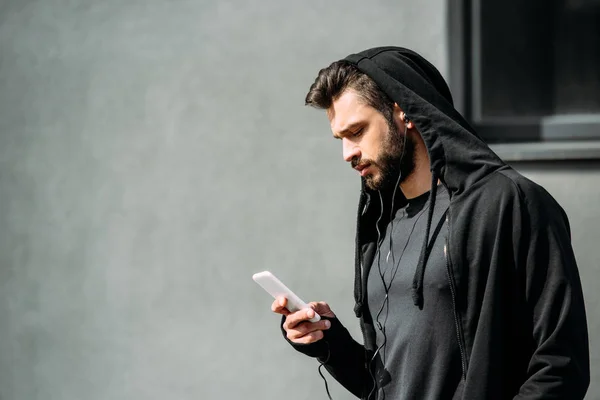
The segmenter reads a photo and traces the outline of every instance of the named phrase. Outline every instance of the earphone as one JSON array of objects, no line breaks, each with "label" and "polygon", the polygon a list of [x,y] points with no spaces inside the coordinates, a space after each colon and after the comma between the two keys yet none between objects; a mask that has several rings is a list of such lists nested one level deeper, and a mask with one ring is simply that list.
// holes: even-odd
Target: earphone
[{"label": "earphone", "polygon": [[[386,283],[380,264],[381,252],[381,246],[384,239],[380,230],[379,224],[383,216],[384,210],[383,198],[379,190],[381,212],[379,217],[376,222],[377,238],[377,265],[379,276],[383,285],[385,294],[383,301],[375,317],[374,325],[382,333],[383,341],[376,349],[368,364],[368,368],[373,382],[373,387],[367,398],[371,398],[374,394],[378,397],[377,391],[380,389],[375,375],[372,369],[372,365],[376,358],[383,352],[382,362],[385,368],[385,349],[387,342],[387,338],[385,324],[387,320],[387,315],[382,325],[379,319],[387,304],[389,311],[389,292],[396,274],[397,270],[393,272],[389,283]],[[398,266],[414,230],[417,222],[420,216],[415,221],[397,263],[393,253],[393,232],[394,228],[393,221],[393,216],[396,193],[399,188],[402,177],[401,168],[392,195],[389,220],[390,224],[389,249],[388,257],[386,257],[386,263],[390,253],[392,256],[392,264]],[[407,138],[409,120],[405,112],[402,118],[405,124],[404,130],[402,152],[400,156],[400,164],[404,158]],[[385,390],[382,395],[385,399]]]}]

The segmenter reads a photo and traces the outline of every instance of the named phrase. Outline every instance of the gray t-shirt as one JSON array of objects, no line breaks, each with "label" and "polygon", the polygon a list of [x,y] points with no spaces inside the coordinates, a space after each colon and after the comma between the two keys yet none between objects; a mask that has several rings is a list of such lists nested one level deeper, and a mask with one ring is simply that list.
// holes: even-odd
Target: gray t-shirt
[{"label": "gray t-shirt", "polygon": [[[369,273],[367,287],[368,305],[375,325],[377,346],[382,346],[379,351],[381,362],[373,362],[380,367],[376,375],[385,377],[377,398],[398,400],[405,399],[452,399],[458,387],[461,377],[461,366],[446,259],[444,254],[448,228],[445,220],[436,238],[426,266],[423,284],[423,308],[419,309],[413,302],[412,293],[413,280],[424,240],[429,205],[429,192],[409,201],[407,206],[396,211],[393,223],[388,224],[380,250],[375,257]],[[439,185],[430,230],[430,239],[449,204],[449,197],[444,185]],[[387,301],[382,276],[388,289]],[[392,244],[390,252],[390,235],[392,235]],[[386,369],[381,371],[381,364]]]}]

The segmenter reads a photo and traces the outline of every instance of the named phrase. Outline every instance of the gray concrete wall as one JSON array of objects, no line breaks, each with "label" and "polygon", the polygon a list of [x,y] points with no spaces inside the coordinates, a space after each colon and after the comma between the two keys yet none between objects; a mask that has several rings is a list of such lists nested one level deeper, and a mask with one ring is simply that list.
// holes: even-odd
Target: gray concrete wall
[{"label": "gray concrete wall", "polygon": [[[252,273],[269,268],[305,299],[326,299],[358,339],[359,332],[352,310],[353,240],[358,178],[341,160],[339,144],[331,139],[324,114],[303,107],[304,94],[320,68],[351,52],[375,45],[398,44],[417,49],[447,74],[445,0],[408,1],[246,2],[160,1],[0,0],[0,400],[211,399],[289,399],[326,398],[316,363],[293,352],[280,337],[277,317],[269,312],[270,299],[251,280]],[[533,165],[524,171],[546,186],[561,201],[572,219],[573,237],[584,280],[592,338],[600,331],[595,284],[599,271],[593,238],[598,237],[598,168],[553,168]],[[353,398],[329,378],[335,400]],[[594,386],[587,399],[600,399],[600,389]],[[594,363],[598,366],[600,350],[592,344]]]},{"label": "gray concrete wall", "polygon": [[[319,69],[346,54],[376,45],[399,44],[416,48],[446,71],[445,4],[444,0],[410,1],[185,1],[0,0],[0,400],[304,399],[326,397],[316,363],[293,352],[278,334],[278,318],[269,312],[270,299],[251,279],[252,273],[270,268],[304,298],[328,300],[342,319],[358,333],[352,311],[353,225],[358,186],[356,175],[341,161],[341,150],[330,135],[324,114],[303,107],[304,96]],[[335,400],[352,398],[329,379]]]}]

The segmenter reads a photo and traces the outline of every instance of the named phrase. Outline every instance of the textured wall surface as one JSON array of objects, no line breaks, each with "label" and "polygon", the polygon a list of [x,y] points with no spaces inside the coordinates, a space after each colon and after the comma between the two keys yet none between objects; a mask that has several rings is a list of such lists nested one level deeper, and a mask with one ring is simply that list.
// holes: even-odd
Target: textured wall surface
[{"label": "textured wall surface", "polygon": [[[318,70],[336,59],[371,46],[397,44],[415,48],[447,74],[445,0],[400,1],[230,1],[0,0],[0,400],[304,399],[326,397],[316,363],[293,352],[280,336],[277,317],[269,312],[270,299],[251,279],[252,273],[269,268],[306,300],[326,299],[358,338],[359,331],[352,312],[353,234],[359,179],[342,161],[340,144],[331,139],[325,114],[303,107],[303,99]],[[352,398],[329,378],[335,400]]]}]

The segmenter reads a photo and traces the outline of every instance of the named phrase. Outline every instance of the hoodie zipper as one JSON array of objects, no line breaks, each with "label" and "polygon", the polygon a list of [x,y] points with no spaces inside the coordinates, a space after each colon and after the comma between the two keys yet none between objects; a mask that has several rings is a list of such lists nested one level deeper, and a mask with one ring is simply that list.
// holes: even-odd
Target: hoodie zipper
[{"label": "hoodie zipper", "polygon": [[456,292],[454,275],[449,254],[450,231],[450,209],[448,209],[448,213],[446,217],[448,232],[444,249],[444,254],[449,282],[450,286],[454,313],[455,324],[461,359],[462,375],[463,379],[466,379],[466,356],[463,333],[460,321],[459,313],[456,302]]},{"label": "hoodie zipper", "polygon": [[[365,359],[364,363],[366,372],[371,379],[375,375],[375,371],[371,371],[371,365],[369,357],[369,353],[365,345],[364,351]],[[364,321],[364,312],[362,313],[360,323],[359,323],[363,339],[366,340],[366,329]],[[359,254],[360,258],[361,272],[364,272],[362,259],[363,255],[361,249]],[[369,395],[371,393],[365,393],[363,398],[361,395],[361,400],[370,400]],[[373,385],[375,386],[377,385],[376,380],[376,376],[374,381],[373,379]],[[362,274],[361,276],[361,285],[362,283]],[[375,393],[375,398],[377,397],[377,393]]]}]

